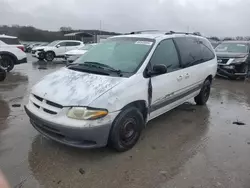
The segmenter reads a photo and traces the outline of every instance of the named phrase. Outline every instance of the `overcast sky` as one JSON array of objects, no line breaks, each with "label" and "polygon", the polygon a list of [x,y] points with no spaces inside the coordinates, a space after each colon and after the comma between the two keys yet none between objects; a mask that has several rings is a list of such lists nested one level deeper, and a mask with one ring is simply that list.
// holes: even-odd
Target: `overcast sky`
[{"label": "overcast sky", "polygon": [[237,36],[239,35],[250,36],[250,0],[0,0],[0,25],[8,24],[31,25],[39,28],[51,30],[57,30],[62,26],[69,26],[75,29],[100,29],[100,20],[102,20],[102,29],[110,31],[123,32],[138,30],[150,29],[188,31],[199,31],[205,35],[230,36]]}]

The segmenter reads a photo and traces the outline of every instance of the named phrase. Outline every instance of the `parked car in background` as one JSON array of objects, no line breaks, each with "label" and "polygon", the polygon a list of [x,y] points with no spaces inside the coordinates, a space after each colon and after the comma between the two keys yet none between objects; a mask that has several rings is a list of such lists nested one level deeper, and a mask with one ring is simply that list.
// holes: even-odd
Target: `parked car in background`
[{"label": "parked car in background", "polygon": [[30,53],[34,47],[40,46],[41,43],[31,43],[33,44],[29,44],[27,47],[26,45],[25,52]]},{"label": "parked car in background", "polygon": [[224,41],[216,47],[215,51],[216,51],[218,62],[218,68],[217,75],[225,77],[232,79],[246,78],[248,75],[250,68],[250,41]]},{"label": "parked car in background", "polygon": [[[0,36],[0,64],[1,68],[8,72],[12,70],[13,69],[15,65],[25,63],[27,63],[27,58],[26,53],[22,50],[21,45],[15,44],[18,42],[17,38],[10,37],[6,37],[1,38]],[[2,40],[4,38],[4,39],[2,42]],[[3,42],[4,40],[6,42]],[[8,43],[10,44],[7,44]]]},{"label": "parked car in background", "polygon": [[95,46],[97,45],[97,43],[93,43],[91,44],[87,44],[79,48],[80,49],[71,50],[65,53],[65,60],[70,63],[74,62],[77,59],[87,52],[89,50]]},{"label": "parked car in background", "polygon": [[40,48],[40,47],[44,47],[48,45],[50,43],[39,43],[39,44],[34,46],[33,48],[32,46],[31,52],[36,50]]},{"label": "parked car in background", "polygon": [[45,46],[41,46],[36,48],[33,50],[32,51],[32,56],[37,58],[40,60],[53,61],[55,57],[56,58],[65,58],[65,52],[76,49],[77,49],[85,44],[84,43],[80,41],[74,40],[63,40],[59,41],[55,41]]},{"label": "parked car in background", "polygon": [[209,40],[213,47],[216,48],[220,43],[220,41],[210,40]]},{"label": "parked car in background", "polygon": [[121,152],[128,150],[134,146],[139,139],[143,129],[149,121],[182,104],[193,97],[197,105],[205,105],[209,98],[211,85],[217,70],[217,59],[213,47],[207,39],[196,35],[170,32],[158,34],[140,34],[122,35],[110,38],[88,51],[72,64],[46,76],[32,88],[28,104],[24,107],[33,127],[43,135],[58,142],[71,146],[83,148],[91,148],[102,147],[108,145]]},{"label": "parked car in background", "polygon": [[2,43],[2,45],[11,46],[16,47],[23,51],[25,50],[24,47],[24,45],[22,45],[17,37],[13,36],[4,35],[0,35],[0,40]]}]

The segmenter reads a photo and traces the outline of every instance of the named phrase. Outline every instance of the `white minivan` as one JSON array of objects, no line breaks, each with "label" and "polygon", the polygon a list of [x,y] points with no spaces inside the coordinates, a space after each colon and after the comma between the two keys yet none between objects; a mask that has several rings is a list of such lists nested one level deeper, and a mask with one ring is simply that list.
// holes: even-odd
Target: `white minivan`
[{"label": "white minivan", "polygon": [[217,70],[217,59],[212,46],[208,40],[202,37],[186,33],[170,33],[159,33],[122,35],[110,38],[91,49],[73,63],[45,77],[32,88],[28,104],[25,107],[26,112],[30,118],[31,124],[43,135],[58,142],[71,146],[83,148],[90,148],[103,147],[107,145],[111,146],[118,151],[125,151],[133,147],[138,140],[143,129],[149,121],[193,98],[198,105],[205,105],[209,97],[212,80]]}]

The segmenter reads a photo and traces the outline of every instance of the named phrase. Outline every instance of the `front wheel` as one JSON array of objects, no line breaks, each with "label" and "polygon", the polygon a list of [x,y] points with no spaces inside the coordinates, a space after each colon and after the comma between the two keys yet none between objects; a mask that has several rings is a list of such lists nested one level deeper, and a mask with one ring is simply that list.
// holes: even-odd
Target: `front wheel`
[{"label": "front wheel", "polygon": [[200,92],[194,99],[197,105],[205,105],[209,98],[210,94],[211,86],[211,82],[208,80],[206,80],[203,85]]},{"label": "front wheel", "polygon": [[46,52],[45,57],[46,60],[49,61],[53,61],[55,57],[55,56],[54,52]]},{"label": "front wheel", "polygon": [[144,125],[144,119],[142,114],[138,109],[134,107],[130,107],[121,112],[118,116],[113,123],[113,126],[110,133],[109,140],[109,146],[110,146],[119,152],[123,152],[128,150],[132,148],[137,142],[140,137],[142,129],[143,129]]},{"label": "front wheel", "polygon": [[43,61],[45,59],[43,58],[38,58],[39,61]]},{"label": "front wheel", "polygon": [[0,65],[2,68],[3,69],[8,72],[10,72],[14,67],[15,63],[12,57],[11,57],[7,55],[4,55],[0,56]]}]

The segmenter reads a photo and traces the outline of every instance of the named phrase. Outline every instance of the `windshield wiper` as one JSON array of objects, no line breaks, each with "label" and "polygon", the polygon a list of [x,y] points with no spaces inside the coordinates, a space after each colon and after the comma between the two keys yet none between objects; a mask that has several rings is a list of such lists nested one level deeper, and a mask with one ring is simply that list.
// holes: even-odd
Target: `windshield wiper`
[{"label": "windshield wiper", "polygon": [[105,69],[110,71],[115,72],[120,76],[122,76],[121,71],[122,70],[118,70],[108,65],[97,62],[93,62],[87,61],[86,63],[85,61],[83,65],[90,66],[97,68],[100,68]]},{"label": "windshield wiper", "polygon": [[83,66],[80,64],[71,64],[67,66],[68,68],[69,69],[82,72],[88,72],[98,74],[105,75],[109,75],[109,73],[108,73],[102,69],[99,69],[99,71],[95,70],[92,70],[88,68]]}]

